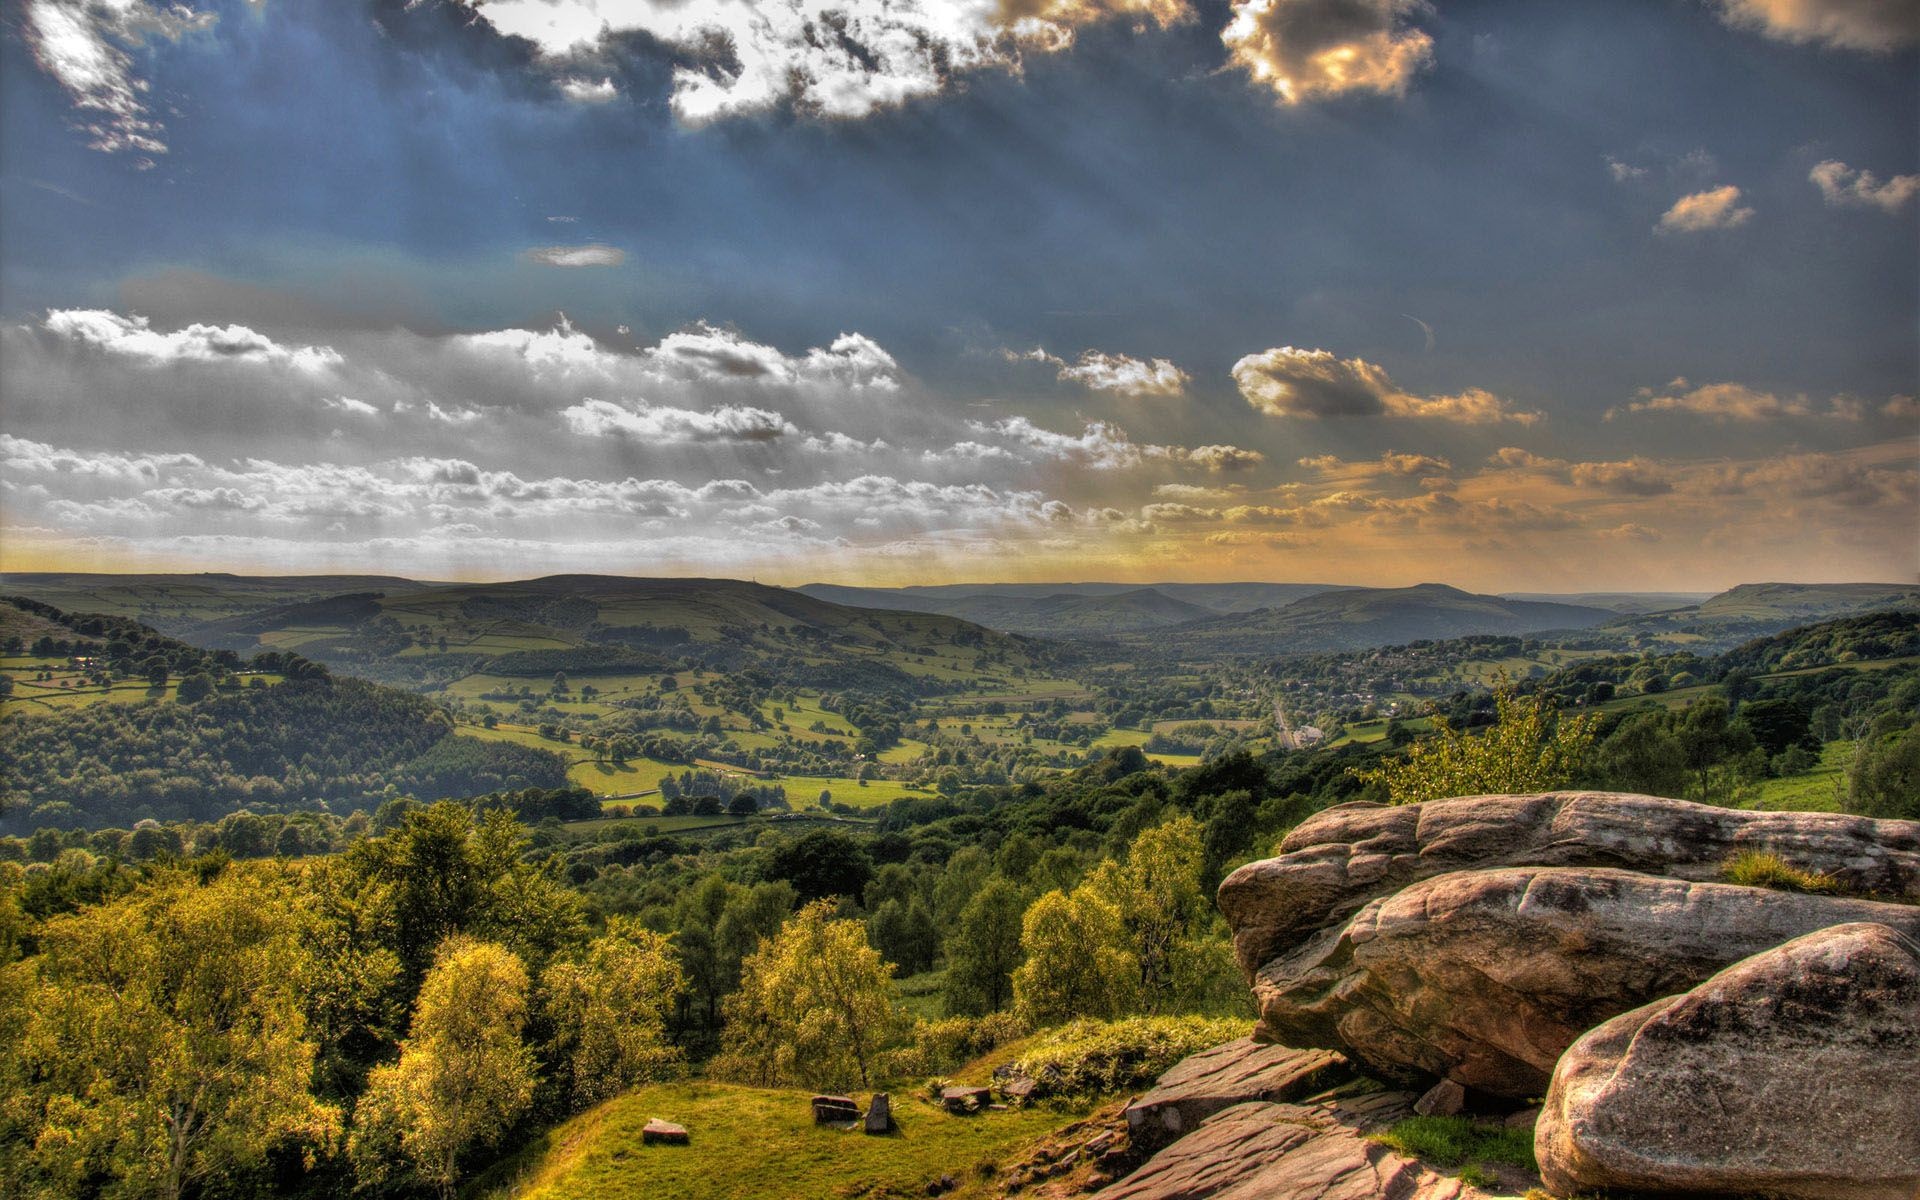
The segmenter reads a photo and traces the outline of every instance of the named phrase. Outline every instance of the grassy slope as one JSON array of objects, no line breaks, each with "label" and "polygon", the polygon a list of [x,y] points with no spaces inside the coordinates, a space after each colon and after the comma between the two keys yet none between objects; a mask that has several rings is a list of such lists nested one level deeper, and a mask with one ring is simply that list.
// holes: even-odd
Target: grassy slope
[{"label": "grassy slope", "polygon": [[[823,1198],[860,1194],[883,1187],[924,1195],[925,1184],[947,1173],[966,1184],[978,1182],[976,1164],[1011,1162],[1023,1146],[1077,1116],[1044,1107],[957,1118],[914,1096],[894,1095],[897,1134],[879,1138],[813,1125],[805,1092],[748,1088],[699,1080],[646,1087],[590,1110],[543,1136],[524,1156],[523,1174],[469,1193],[490,1200],[556,1200],[586,1195],[606,1200],[695,1200],[732,1196]],[[692,1138],[689,1146],[642,1146],[640,1130],[651,1116],[686,1125]]]}]

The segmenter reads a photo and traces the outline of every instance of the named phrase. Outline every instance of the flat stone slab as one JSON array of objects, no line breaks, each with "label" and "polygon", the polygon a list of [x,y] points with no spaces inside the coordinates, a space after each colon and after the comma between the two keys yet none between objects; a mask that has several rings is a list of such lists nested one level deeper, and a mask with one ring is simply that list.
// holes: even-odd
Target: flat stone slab
[{"label": "flat stone slab", "polygon": [[1485,1194],[1368,1139],[1367,1135],[1412,1114],[1410,1093],[1379,1093],[1337,1101],[1308,1104],[1245,1102],[1220,1111],[1125,1178],[1096,1193],[1095,1200],[1477,1200]]},{"label": "flat stone slab", "polygon": [[859,1122],[862,1118],[862,1109],[851,1096],[815,1095],[810,1100],[814,1122],[818,1124],[835,1124],[847,1122]]},{"label": "flat stone slab", "polygon": [[959,1113],[974,1111],[985,1107],[991,1102],[992,1094],[991,1088],[954,1086],[941,1089],[941,1102],[949,1111]]},{"label": "flat stone slab", "polygon": [[682,1145],[690,1143],[687,1128],[677,1124],[655,1118],[649,1120],[642,1129],[642,1145],[659,1144],[673,1144]]},{"label": "flat stone slab", "polygon": [[1152,1149],[1185,1135],[1215,1113],[1248,1101],[1290,1102],[1333,1085],[1348,1072],[1346,1061],[1337,1053],[1321,1049],[1299,1050],[1284,1046],[1260,1044],[1247,1037],[1202,1051],[1183,1060],[1158,1079],[1153,1089],[1130,1103],[1125,1111],[1132,1142]]}]

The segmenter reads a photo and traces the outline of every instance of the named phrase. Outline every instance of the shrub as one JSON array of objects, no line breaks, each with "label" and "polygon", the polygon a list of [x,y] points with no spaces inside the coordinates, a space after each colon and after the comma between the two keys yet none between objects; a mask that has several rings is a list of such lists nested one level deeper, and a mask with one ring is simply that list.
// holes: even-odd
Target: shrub
[{"label": "shrub", "polygon": [[1768,851],[1743,851],[1726,862],[1721,870],[1724,882],[1738,885],[1817,894],[1832,894],[1842,890],[1837,879],[1832,875],[1811,872],[1794,867],[1779,856]]},{"label": "shrub", "polygon": [[1096,1095],[1146,1086],[1182,1059],[1201,1050],[1245,1035],[1245,1020],[1184,1016],[1180,1017],[1142,1017],[1111,1021],[1078,1021],[1046,1031],[1035,1038],[1010,1064],[1016,1073],[1036,1080],[1035,1097]]},{"label": "shrub", "polygon": [[934,1022],[916,1021],[906,1045],[885,1052],[877,1073],[885,1078],[900,1079],[943,1075],[1026,1034],[1028,1028],[1008,1011],[977,1017],[953,1017]]}]

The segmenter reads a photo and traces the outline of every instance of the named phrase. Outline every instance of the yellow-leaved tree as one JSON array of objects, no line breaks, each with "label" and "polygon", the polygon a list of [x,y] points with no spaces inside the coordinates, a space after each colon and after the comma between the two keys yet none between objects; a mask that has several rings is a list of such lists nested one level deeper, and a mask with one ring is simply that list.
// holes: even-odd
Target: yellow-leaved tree
[{"label": "yellow-leaved tree", "polygon": [[310,1091],[316,1052],[302,1006],[312,964],[302,936],[305,925],[287,882],[266,865],[249,870],[232,866],[204,883],[184,872],[164,874],[126,897],[48,921],[38,932],[40,954],[15,966],[12,992],[22,1003],[0,1077],[11,1081],[0,1101],[0,1122],[19,1157],[3,1173],[23,1195],[182,1196],[210,1179],[244,1180],[276,1146],[301,1148],[310,1160],[337,1138],[339,1114]]},{"label": "yellow-leaved tree", "polygon": [[520,1037],[528,1014],[528,976],[521,959],[500,945],[457,936],[444,943],[425,977],[398,1061],[374,1068],[356,1109],[348,1149],[362,1183],[379,1185],[410,1168],[417,1179],[445,1196],[453,1196],[464,1152],[493,1143],[532,1104],[535,1082],[533,1056]]},{"label": "yellow-leaved tree", "polygon": [[1084,885],[1071,892],[1049,891],[1028,907],[1023,919],[1021,943],[1027,958],[1011,975],[1015,1011],[1028,1025],[1038,1028],[1080,1018],[1108,1018],[1132,1010],[1139,963],[1129,950],[1119,910],[1113,903]]},{"label": "yellow-leaved tree", "polygon": [[1412,744],[1405,758],[1371,770],[1352,770],[1356,778],[1385,787],[1389,803],[1400,805],[1467,795],[1541,792],[1570,786],[1579,774],[1597,729],[1598,716],[1563,717],[1543,694],[1522,698],[1504,685],[1495,691],[1496,722],[1482,733],[1457,728],[1437,717],[1438,735]]},{"label": "yellow-leaved tree", "polygon": [[891,985],[892,967],[869,945],[863,922],[833,919],[834,901],[823,900],[807,905],[788,918],[777,933],[744,960],[740,989],[726,999],[723,1050],[712,1066],[713,1073],[766,1084],[791,1083],[820,1088],[868,1085],[874,1057],[902,1030],[902,1017],[894,1004]]},{"label": "yellow-leaved tree", "polygon": [[666,936],[647,929],[629,917],[611,917],[605,934],[593,941],[580,961],[561,961],[550,965],[541,977],[547,1012],[554,1028],[551,1059],[566,1068],[573,1105],[579,1108],[606,1099],[641,1083],[670,1076],[680,1060],[679,1050],[668,1042],[666,1020],[686,982]]}]

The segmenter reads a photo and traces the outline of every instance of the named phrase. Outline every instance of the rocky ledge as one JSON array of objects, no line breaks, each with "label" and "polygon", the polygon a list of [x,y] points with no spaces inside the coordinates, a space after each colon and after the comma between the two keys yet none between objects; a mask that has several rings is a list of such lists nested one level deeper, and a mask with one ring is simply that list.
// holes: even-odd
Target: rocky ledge
[{"label": "rocky ledge", "polygon": [[[1219,892],[1261,1014],[1254,1038],[1189,1058],[1128,1110],[1141,1141],[1175,1139],[1138,1171],[1099,1194],[1106,1200],[1201,1200],[1205,1197],[1472,1197],[1475,1188],[1393,1151],[1370,1135],[1409,1114],[1422,1089],[1486,1120],[1533,1124],[1535,1097],[1548,1097],[1533,1138],[1545,1185],[1556,1193],[1846,1200],[1920,1199],[1920,824],[1826,814],[1740,812],[1648,796],[1574,792],[1465,798],[1392,808],[1360,803],[1327,810],[1290,833],[1277,857],[1240,868]],[[1819,884],[1821,895],[1723,882],[1729,859],[1760,852]],[[1351,1069],[1370,1077],[1331,1092],[1310,1093]]]}]

